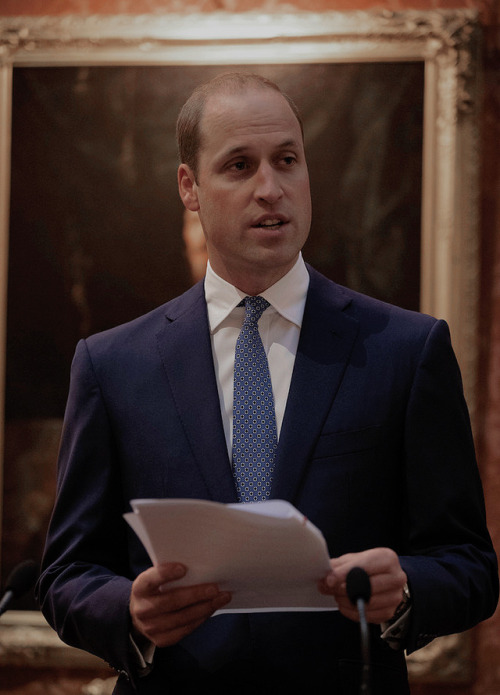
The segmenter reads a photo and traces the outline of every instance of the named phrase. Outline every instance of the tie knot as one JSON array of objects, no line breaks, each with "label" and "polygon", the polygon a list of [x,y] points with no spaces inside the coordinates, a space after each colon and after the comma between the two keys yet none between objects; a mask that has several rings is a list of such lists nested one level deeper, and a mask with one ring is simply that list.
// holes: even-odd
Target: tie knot
[{"label": "tie knot", "polygon": [[243,301],[245,308],[245,322],[248,323],[256,324],[259,320],[266,308],[270,306],[270,304],[267,300],[260,296],[247,296]]}]

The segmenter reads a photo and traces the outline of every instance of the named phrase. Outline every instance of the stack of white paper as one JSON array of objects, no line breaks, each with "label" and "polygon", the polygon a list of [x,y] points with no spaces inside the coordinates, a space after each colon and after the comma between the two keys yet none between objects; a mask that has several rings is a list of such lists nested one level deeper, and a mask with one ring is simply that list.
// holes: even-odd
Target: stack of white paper
[{"label": "stack of white paper", "polygon": [[334,610],[337,606],[333,597],[320,594],[316,583],[329,572],[329,558],[326,543],[320,531],[289,503],[281,500],[272,500],[249,504],[225,504],[203,500],[183,499],[144,499],[131,501],[133,512],[124,515],[144,545],[153,563],[180,562],[188,568],[186,576],[171,585],[191,585],[208,582],[216,582],[221,590],[232,592],[233,599],[221,612],[287,611],[308,610]]}]

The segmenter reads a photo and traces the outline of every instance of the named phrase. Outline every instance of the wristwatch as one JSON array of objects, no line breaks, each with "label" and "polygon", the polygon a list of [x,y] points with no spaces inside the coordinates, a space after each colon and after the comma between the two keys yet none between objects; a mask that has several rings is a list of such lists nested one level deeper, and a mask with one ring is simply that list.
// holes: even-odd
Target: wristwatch
[{"label": "wristwatch", "polygon": [[408,584],[406,583],[403,588],[403,597],[396,610],[392,618],[387,622],[382,624],[382,639],[392,648],[396,650],[400,650],[404,648],[404,641],[409,628],[411,608],[412,601]]},{"label": "wristwatch", "polygon": [[408,584],[407,582],[403,587],[403,597],[395,612],[395,613],[390,622],[393,623],[399,619],[411,606],[411,596]]}]

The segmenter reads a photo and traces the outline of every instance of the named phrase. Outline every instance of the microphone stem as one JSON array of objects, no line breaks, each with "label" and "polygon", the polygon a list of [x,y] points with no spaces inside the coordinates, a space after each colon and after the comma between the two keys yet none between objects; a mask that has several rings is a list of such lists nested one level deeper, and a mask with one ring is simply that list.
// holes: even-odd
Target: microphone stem
[{"label": "microphone stem", "polygon": [[0,616],[7,611],[10,602],[14,595],[13,591],[9,589],[5,593],[3,597],[1,598],[0,603]]},{"label": "microphone stem", "polygon": [[370,695],[370,646],[369,631],[365,613],[365,603],[363,599],[358,599],[356,603],[360,619],[361,648],[363,664],[360,691],[360,695]]}]

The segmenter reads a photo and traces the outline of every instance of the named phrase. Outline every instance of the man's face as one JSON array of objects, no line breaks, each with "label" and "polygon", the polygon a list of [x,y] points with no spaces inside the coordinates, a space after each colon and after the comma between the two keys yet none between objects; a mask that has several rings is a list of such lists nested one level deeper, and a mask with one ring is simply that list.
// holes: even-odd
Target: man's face
[{"label": "man's face", "polygon": [[179,186],[182,199],[187,209],[198,211],[206,239],[208,254],[212,267],[222,277],[248,294],[257,294],[278,280],[293,266],[309,232],[311,220],[311,204],[308,173],[300,126],[288,103],[277,91],[263,88],[251,88],[236,94],[217,93],[208,99],[201,122],[201,146],[198,158],[197,183],[191,170],[184,164],[179,169]]}]

